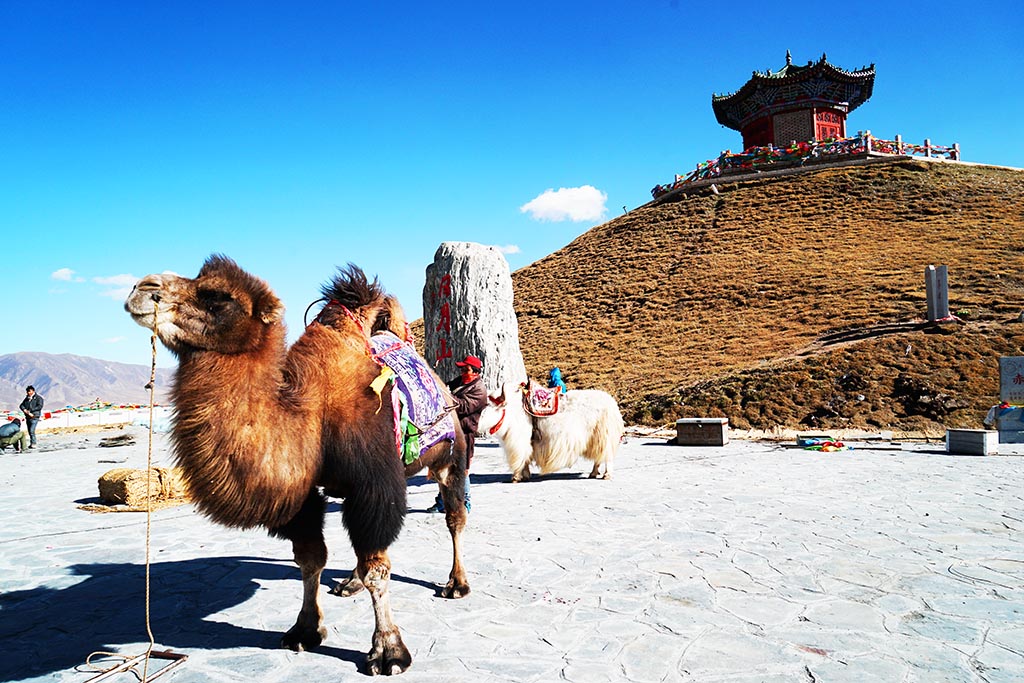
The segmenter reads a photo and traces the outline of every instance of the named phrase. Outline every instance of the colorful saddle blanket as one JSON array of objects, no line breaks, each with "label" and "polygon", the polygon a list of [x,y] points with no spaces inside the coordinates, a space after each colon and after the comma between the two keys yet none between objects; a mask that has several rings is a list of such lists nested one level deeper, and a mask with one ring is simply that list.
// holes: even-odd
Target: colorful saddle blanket
[{"label": "colorful saddle blanket", "polygon": [[431,447],[444,440],[455,441],[453,412],[449,408],[446,398],[425,361],[415,350],[412,344],[401,340],[391,332],[380,332],[371,336],[370,341],[373,356],[376,362],[393,373],[389,378],[393,381],[397,390],[392,392],[395,430],[396,447],[406,465],[412,463]]},{"label": "colorful saddle blanket", "polygon": [[559,406],[559,399],[561,392],[561,388],[557,387],[553,389],[540,387],[534,384],[532,384],[523,388],[523,401],[526,412],[534,416],[549,416],[557,413]]}]

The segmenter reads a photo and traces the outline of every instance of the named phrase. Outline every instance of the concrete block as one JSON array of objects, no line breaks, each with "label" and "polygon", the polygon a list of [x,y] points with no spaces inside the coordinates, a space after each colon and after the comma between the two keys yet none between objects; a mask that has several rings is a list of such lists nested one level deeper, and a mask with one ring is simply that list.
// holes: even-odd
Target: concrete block
[{"label": "concrete block", "polygon": [[999,435],[999,443],[1008,444],[1024,444],[1024,430],[1006,430],[1000,429],[998,433]]},{"label": "concrete block", "polygon": [[724,446],[729,442],[728,432],[729,434],[728,418],[684,418],[676,421],[677,435],[675,441],[676,445],[701,446]]},{"label": "concrete block", "polygon": [[998,453],[999,434],[996,430],[973,429],[946,429],[946,451],[951,454],[974,455],[992,455]]}]

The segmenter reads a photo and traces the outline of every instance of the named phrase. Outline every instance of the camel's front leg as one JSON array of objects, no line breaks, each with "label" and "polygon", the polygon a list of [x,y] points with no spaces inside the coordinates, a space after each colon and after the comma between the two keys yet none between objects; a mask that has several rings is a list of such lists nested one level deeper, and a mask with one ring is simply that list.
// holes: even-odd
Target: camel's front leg
[{"label": "camel's front leg", "polygon": [[371,596],[375,617],[375,626],[371,649],[367,656],[367,668],[370,675],[390,675],[402,673],[411,665],[412,658],[402,639],[398,628],[394,623],[391,611],[389,595],[390,561],[385,550],[359,554],[357,572]]},{"label": "camel's front leg", "polygon": [[322,537],[314,540],[293,540],[294,560],[301,570],[303,583],[303,602],[295,624],[285,634],[282,639],[282,646],[295,651],[310,650],[320,645],[326,636],[326,630],[322,625],[322,612],[318,602],[321,574],[327,559],[327,549]]}]

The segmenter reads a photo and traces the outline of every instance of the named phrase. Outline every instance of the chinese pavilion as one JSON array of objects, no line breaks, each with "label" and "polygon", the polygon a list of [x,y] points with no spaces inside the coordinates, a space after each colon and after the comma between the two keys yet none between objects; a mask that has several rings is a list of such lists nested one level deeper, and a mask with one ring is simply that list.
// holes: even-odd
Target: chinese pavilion
[{"label": "chinese pavilion", "polygon": [[750,80],[733,94],[712,96],[712,104],[717,120],[724,126],[742,132],[744,149],[770,145],[785,146],[793,142],[846,137],[846,115],[871,98],[875,73],[874,64],[853,72],[842,70],[829,63],[824,53],[818,62],[808,62],[806,66],[795,66],[787,49],[786,65],[776,72],[754,72]]}]

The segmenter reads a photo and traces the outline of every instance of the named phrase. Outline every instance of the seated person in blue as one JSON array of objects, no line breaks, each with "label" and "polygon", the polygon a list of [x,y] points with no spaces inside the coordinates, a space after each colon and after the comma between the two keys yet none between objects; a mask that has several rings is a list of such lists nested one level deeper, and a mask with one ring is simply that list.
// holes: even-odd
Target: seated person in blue
[{"label": "seated person in blue", "polygon": [[5,451],[7,446],[13,446],[16,452],[23,452],[29,447],[29,434],[25,431],[21,430],[21,420],[15,417],[14,419],[0,426],[0,451]]},{"label": "seated person in blue", "polygon": [[548,388],[560,387],[562,395],[563,394],[567,393],[568,389],[562,378],[560,368],[554,367],[549,374]]}]

